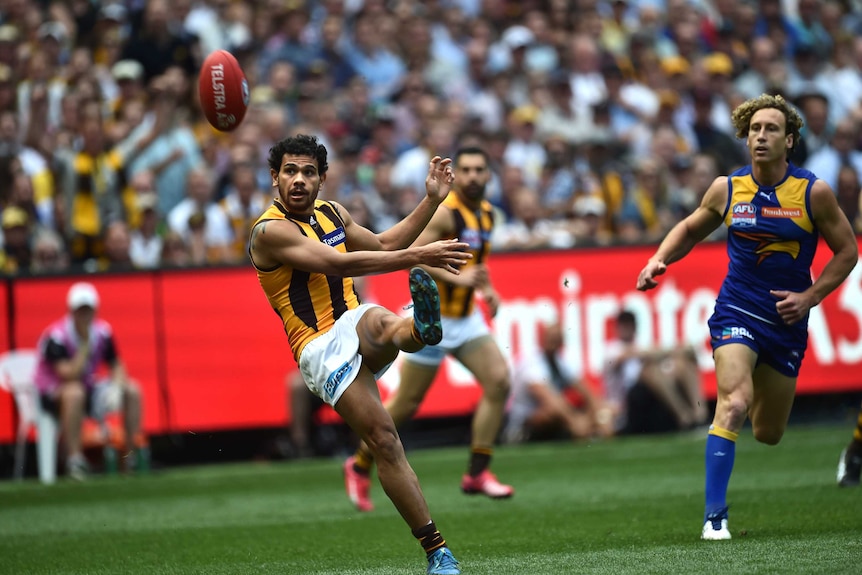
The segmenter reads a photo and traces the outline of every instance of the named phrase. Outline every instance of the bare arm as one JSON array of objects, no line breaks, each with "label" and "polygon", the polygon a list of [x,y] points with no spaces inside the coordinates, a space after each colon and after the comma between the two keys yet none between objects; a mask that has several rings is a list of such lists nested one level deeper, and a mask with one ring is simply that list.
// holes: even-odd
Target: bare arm
[{"label": "bare arm", "polygon": [[89,355],[90,348],[88,340],[84,340],[71,358],[59,360],[55,362],[54,369],[57,376],[62,382],[80,381],[82,377],[84,368]]},{"label": "bare arm", "polygon": [[707,190],[700,205],[687,217],[673,227],[662,242],[657,250],[640,273],[637,280],[637,289],[643,291],[654,288],[658,285],[654,278],[665,273],[667,266],[683,258],[701,241],[721,224],[728,197],[728,188],[727,177],[723,176],[716,179]]},{"label": "bare arm", "polygon": [[[451,166],[451,159],[436,156],[430,161],[425,183],[427,195],[409,215],[386,231],[376,234],[361,226],[355,224],[348,213],[345,217],[345,231],[349,250],[376,250],[391,251],[406,248],[415,242],[434,215],[437,208],[449,193],[454,177]],[[340,205],[338,210],[344,210]]]},{"label": "bare arm", "polygon": [[823,269],[820,275],[810,288],[799,294],[782,290],[772,290],[772,295],[778,298],[776,309],[786,324],[792,324],[803,318],[811,308],[817,305],[843,282],[858,262],[858,246],[854,233],[846,216],[840,208],[833,192],[829,186],[821,180],[817,180],[812,187],[810,198],[812,213],[815,225],[834,255]]},{"label": "bare arm", "polygon": [[443,240],[427,245],[392,251],[364,250],[341,252],[315,240],[302,235],[296,226],[289,221],[273,220],[259,223],[252,231],[251,240],[252,257],[258,266],[267,267],[275,262],[313,273],[319,273],[343,277],[368,275],[391,272],[422,264],[445,269],[454,274],[458,273],[457,268],[473,256],[466,251],[468,244],[454,240]]}]

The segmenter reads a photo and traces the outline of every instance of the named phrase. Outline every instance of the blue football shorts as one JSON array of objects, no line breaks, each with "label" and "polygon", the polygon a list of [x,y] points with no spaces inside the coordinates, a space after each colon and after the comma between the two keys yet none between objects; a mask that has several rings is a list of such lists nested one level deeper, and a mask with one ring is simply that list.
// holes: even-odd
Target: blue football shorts
[{"label": "blue football shorts", "polygon": [[742,343],[757,353],[757,364],[766,363],[780,373],[789,377],[797,378],[807,346],[808,338],[806,322],[799,322],[795,325],[773,324],[766,320],[726,305],[717,304],[714,312],[708,322],[713,350],[730,343]]}]

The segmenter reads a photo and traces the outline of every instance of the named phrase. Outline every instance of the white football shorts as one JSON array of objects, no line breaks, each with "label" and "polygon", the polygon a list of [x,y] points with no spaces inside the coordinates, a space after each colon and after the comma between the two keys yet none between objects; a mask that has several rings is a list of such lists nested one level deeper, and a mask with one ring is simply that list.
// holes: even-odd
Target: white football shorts
[{"label": "white football shorts", "polygon": [[483,337],[490,335],[490,331],[482,313],[478,308],[474,308],[472,314],[463,318],[441,317],[443,337],[440,343],[432,346],[426,346],[422,349],[413,353],[405,353],[403,360],[427,366],[439,366],[447,354],[451,354],[466,344]]},{"label": "white football shorts", "polygon": [[[334,407],[344,392],[353,382],[357,376],[362,363],[362,357],[359,353],[359,337],[356,330],[357,324],[365,313],[373,307],[381,307],[374,304],[362,304],[358,307],[347,311],[338,319],[330,330],[312,340],[304,347],[299,359],[299,368],[308,389],[328,404]],[[378,379],[387,371],[391,363],[374,375]]]}]

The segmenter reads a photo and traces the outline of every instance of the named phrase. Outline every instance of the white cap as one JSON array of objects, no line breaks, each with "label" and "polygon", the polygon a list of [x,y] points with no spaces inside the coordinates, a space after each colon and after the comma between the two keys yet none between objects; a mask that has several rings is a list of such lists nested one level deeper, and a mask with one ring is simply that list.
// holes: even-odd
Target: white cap
[{"label": "white cap", "polygon": [[535,37],[532,31],[525,26],[519,25],[513,25],[505,30],[502,35],[501,38],[502,43],[512,50],[528,46],[534,42]]},{"label": "white cap", "polygon": [[90,307],[94,309],[98,308],[99,302],[98,292],[92,284],[85,282],[74,283],[69,290],[67,298],[68,310],[73,311],[85,306]]},{"label": "white cap", "polygon": [[592,195],[586,195],[577,199],[574,204],[574,210],[577,215],[582,216],[593,215],[602,217],[605,214],[606,208],[604,201],[597,197]]},{"label": "white cap", "polygon": [[127,80],[137,81],[143,78],[145,71],[143,66],[139,61],[128,59],[117,61],[112,67],[111,70],[112,75],[116,81]]}]

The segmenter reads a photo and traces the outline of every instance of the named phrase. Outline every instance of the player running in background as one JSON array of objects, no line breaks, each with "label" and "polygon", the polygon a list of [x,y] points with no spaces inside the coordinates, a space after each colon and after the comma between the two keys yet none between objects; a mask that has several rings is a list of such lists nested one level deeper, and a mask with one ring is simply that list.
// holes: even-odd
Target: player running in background
[{"label": "player running in background", "polygon": [[859,485],[862,472],[862,410],[861,408],[857,416],[856,424],[851,441],[841,453],[838,465],[837,474],[837,479],[839,486],[846,487],[854,487]]},{"label": "player running in background", "polygon": [[[486,262],[490,249],[490,237],[494,222],[491,204],[483,197],[491,175],[488,156],[481,148],[458,149],[454,158],[454,187],[417,240],[416,246],[447,238],[459,238],[468,243],[473,259],[467,262],[458,275],[429,270],[436,281],[440,294],[444,339],[438,344],[403,356],[399,387],[387,401],[386,408],[397,425],[409,420],[418,408],[434,380],[440,365],[446,355],[451,355],[463,364],[476,378],[484,392],[473,417],[470,455],[467,473],[462,477],[461,490],[468,494],[483,494],[492,498],[507,498],[513,496],[514,488],[500,483],[489,468],[495,442],[502,423],[510,387],[510,375],[506,361],[475,302],[477,293],[483,298],[492,316],[496,313],[500,299],[489,278]],[[344,467],[346,488],[349,496],[359,510],[366,511],[374,508],[369,496],[370,470],[374,460],[372,450],[362,442],[354,456],[347,459]]]},{"label": "player running in background", "polygon": [[[671,230],[638,276],[637,289],[646,290],[657,287],[656,277],[666,272],[667,266],[681,259],[722,223],[728,226],[728,269],[709,322],[717,382],[717,406],[706,444],[705,514],[701,537],[706,540],[730,540],[726,495],[734,462],[735,442],[747,416],[751,419],[755,439],[773,446],[781,440],[792,408],[799,369],[808,343],[808,312],[841,284],[858,261],[856,238],[830,187],[812,173],[788,162],[788,155],[799,140],[803,119],[781,96],[763,95],[740,104],[731,114],[737,137],[745,138],[752,163],[727,176],[718,177],[707,190],[699,207]],[[833,255],[816,280],[812,282],[811,265],[821,234]]]},{"label": "player running in background", "polygon": [[279,192],[272,206],[262,214],[252,228],[249,254],[265,294],[282,321],[297,364],[309,389],[329,404],[370,447],[379,463],[379,479],[391,500],[427,553],[429,575],[459,575],[458,565],[432,520],[416,476],[407,460],[393,421],[382,405],[376,381],[394,361],[399,351],[415,351],[440,340],[439,299],[433,279],[421,268],[412,268],[409,278],[414,307],[413,318],[403,318],[379,306],[359,303],[351,277],[395,271],[422,264],[441,268],[453,274],[470,258],[465,244],[452,239],[409,248],[448,193],[453,177],[449,159],[432,158],[426,181],[426,196],[408,217],[379,235],[355,223],[341,204],[316,199],[327,175],[327,150],[313,136],[299,135],[281,140],[271,148],[269,160],[272,184]]}]

